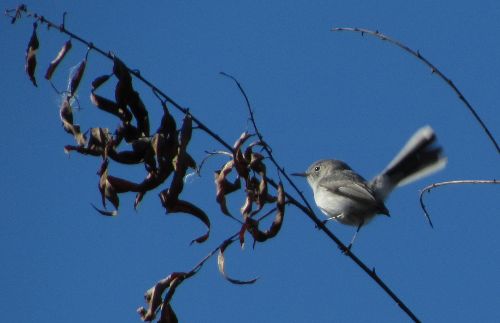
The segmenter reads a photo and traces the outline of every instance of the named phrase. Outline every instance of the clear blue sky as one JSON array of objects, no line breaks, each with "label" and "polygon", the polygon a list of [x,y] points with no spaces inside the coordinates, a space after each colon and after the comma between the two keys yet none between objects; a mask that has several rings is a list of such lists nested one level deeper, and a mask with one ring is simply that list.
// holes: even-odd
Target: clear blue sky
[{"label": "clear blue sky", "polygon": [[[238,77],[250,98],[259,126],[281,164],[290,172],[303,171],[314,160],[333,157],[344,160],[368,179],[382,169],[415,130],[428,123],[433,126],[450,162],[441,173],[395,191],[387,203],[393,217],[379,217],[360,232],[353,251],[380,276],[424,322],[491,322],[500,320],[500,247],[500,188],[476,185],[445,187],[425,196],[436,229],[428,227],[418,202],[419,189],[433,182],[457,179],[499,179],[499,155],[454,93],[423,64],[391,45],[359,34],[329,32],[333,26],[354,26],[380,30],[419,50],[453,80],[500,140],[499,90],[500,86],[500,3],[496,1],[415,1],[313,1],[231,1],[210,2],[178,1],[127,2],[119,1],[28,1],[28,7],[58,22],[67,10],[66,27],[102,48],[113,51],[231,143],[249,126],[244,102],[233,82],[217,74],[224,71]],[[214,198],[213,174],[226,160],[214,158],[207,163],[200,178],[190,178],[182,196],[204,208],[212,219],[212,235],[204,245],[189,246],[189,241],[204,231],[203,226],[189,216],[165,214],[155,193],[147,195],[137,213],[133,209],[133,194],[122,196],[119,217],[107,218],[96,213],[89,203],[99,203],[97,168],[99,159],[63,153],[63,146],[73,141],[62,129],[58,115],[58,97],[43,79],[43,71],[67,38],[57,32],[39,28],[39,87],[34,89],[24,72],[24,52],[31,33],[31,20],[23,19],[13,26],[6,17],[0,19],[1,103],[0,232],[0,320],[4,322],[140,322],[135,308],[144,305],[143,293],[171,271],[185,271],[239,227],[221,215]],[[406,322],[407,317],[374,282],[347,258],[299,211],[289,206],[281,233],[271,242],[241,251],[235,244],[227,253],[227,272],[240,279],[261,277],[253,286],[233,286],[220,277],[214,258],[198,274],[179,287],[172,304],[181,322]],[[83,128],[100,125],[114,127],[117,121],[97,111],[88,100],[91,79],[112,69],[108,61],[92,52],[79,96],[83,109],[74,115]],[[68,70],[82,58],[86,49],[76,43],[53,80],[63,89]],[[199,162],[205,155],[204,151],[222,149],[217,143],[196,131],[190,151]],[[155,130],[162,109],[148,91],[135,82],[150,110],[152,126]],[[144,170],[113,166],[112,173],[140,181]],[[347,243],[355,229],[330,222],[332,231]],[[297,183],[312,203],[312,195],[305,181]],[[235,213],[242,201],[236,194],[230,204]],[[17,1],[2,1],[2,9],[16,7]]]}]

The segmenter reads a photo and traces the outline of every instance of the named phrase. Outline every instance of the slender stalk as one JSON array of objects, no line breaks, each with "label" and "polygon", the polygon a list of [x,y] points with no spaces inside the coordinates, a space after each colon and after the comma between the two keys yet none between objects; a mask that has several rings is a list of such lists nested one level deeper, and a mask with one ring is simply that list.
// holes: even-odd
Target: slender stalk
[{"label": "slender stalk", "polygon": [[431,69],[431,72],[439,76],[454,92],[472,114],[495,147],[498,153],[500,153],[500,147],[493,135],[475,110],[451,79],[446,76],[433,64],[418,51],[414,50],[397,40],[377,31],[362,28],[344,27],[338,27],[331,30],[335,32],[340,32],[344,31],[361,33],[361,35],[367,34],[375,37],[383,41],[387,41],[409,53],[421,61]]},{"label": "slender stalk", "polygon": [[448,185],[465,184],[500,184],[499,180],[492,179],[494,180],[455,180],[442,182],[431,184],[427,186],[421,190],[419,198],[421,207],[431,227],[433,227],[433,225],[429,214],[423,200],[423,197],[426,192],[429,192],[433,189],[439,187]]}]

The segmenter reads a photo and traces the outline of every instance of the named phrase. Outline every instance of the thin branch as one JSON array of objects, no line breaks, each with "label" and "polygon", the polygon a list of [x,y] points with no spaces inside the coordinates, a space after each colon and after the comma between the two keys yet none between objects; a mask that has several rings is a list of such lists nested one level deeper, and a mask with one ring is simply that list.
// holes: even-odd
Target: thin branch
[{"label": "thin branch", "polygon": [[494,180],[455,180],[436,183],[427,186],[421,190],[419,198],[421,207],[431,227],[433,227],[433,223],[432,222],[429,214],[423,200],[423,197],[426,192],[430,193],[430,191],[434,188],[435,188],[448,185],[463,184],[500,184],[499,180],[492,179]]},{"label": "thin branch", "polygon": [[[333,241],[337,244],[344,254],[350,258],[382,288],[396,303],[414,322],[421,322],[416,316],[404,303],[384,282],[376,273],[374,267],[372,270],[362,262],[358,257],[354,255],[348,247],[327,228],[323,221],[318,219],[307,200],[293,181],[284,170],[277,162],[267,144],[263,141],[263,137],[257,126],[249,100],[243,88],[236,78],[225,73],[221,73],[221,74],[230,78],[234,81],[245,99],[251,120],[255,131],[260,141],[264,143],[263,146],[269,158],[281,174],[286,178],[288,182],[296,191],[304,202],[305,206],[300,203],[288,194],[286,195],[290,203],[294,205],[304,212],[316,225],[321,230]],[[274,187],[277,188],[277,184],[270,178],[266,178],[269,183]]]},{"label": "thin branch", "polygon": [[476,120],[480,125],[495,147],[498,153],[500,153],[500,147],[493,135],[482,120],[476,111],[457,87],[452,81],[452,80],[443,74],[438,68],[422,55],[419,51],[415,51],[399,41],[377,31],[362,28],[344,27],[338,27],[331,30],[337,32],[345,31],[350,32],[356,32],[362,35],[366,34],[371,35],[383,41],[387,41],[409,53],[421,61],[431,69],[431,72],[437,74],[454,92],[472,114]]}]

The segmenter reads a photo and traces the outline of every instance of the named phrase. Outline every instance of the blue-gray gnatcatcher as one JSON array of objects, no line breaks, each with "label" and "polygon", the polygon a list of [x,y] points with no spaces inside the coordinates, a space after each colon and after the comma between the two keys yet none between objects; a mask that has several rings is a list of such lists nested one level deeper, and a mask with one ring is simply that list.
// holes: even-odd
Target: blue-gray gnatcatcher
[{"label": "blue-gray gnatcatcher", "polygon": [[390,215],[384,203],[391,191],[398,186],[410,183],[443,168],[448,160],[442,154],[442,148],[434,145],[437,138],[431,126],[425,126],[416,132],[396,156],[382,172],[370,181],[366,180],[354,171],[344,162],[332,159],[317,161],[310,166],[305,173],[296,173],[291,175],[306,177],[309,184],[313,190],[315,203],[328,218],[347,225],[358,226],[349,247],[350,248],[357,234],[363,225],[367,224],[377,214]]}]

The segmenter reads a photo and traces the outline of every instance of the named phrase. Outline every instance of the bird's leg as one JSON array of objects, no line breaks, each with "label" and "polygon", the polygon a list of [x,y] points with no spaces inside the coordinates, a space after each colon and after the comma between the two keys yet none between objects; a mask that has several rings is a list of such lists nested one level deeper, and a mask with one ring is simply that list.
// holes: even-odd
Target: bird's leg
[{"label": "bird's leg", "polygon": [[361,221],[357,228],[356,232],[355,232],[353,237],[350,243],[347,248],[349,250],[351,250],[351,248],[355,240],[357,235],[364,223],[364,220],[361,220]]}]

